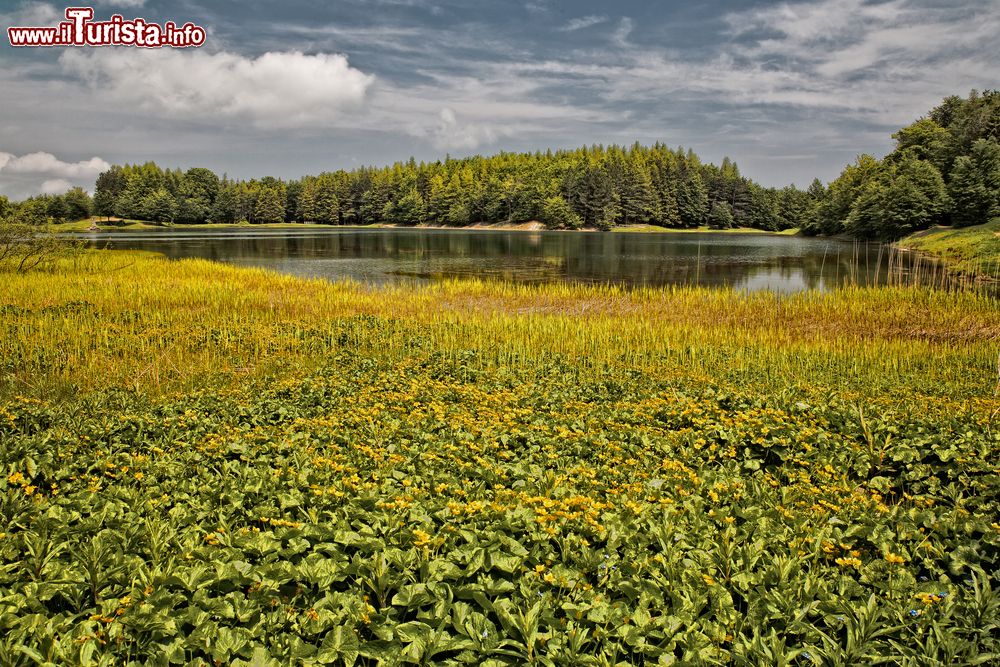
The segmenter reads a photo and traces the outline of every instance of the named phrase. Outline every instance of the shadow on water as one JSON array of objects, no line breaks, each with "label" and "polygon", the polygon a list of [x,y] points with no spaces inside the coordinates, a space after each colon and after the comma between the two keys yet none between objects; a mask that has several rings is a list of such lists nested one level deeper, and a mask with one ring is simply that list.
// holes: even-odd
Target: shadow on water
[{"label": "shadow on water", "polygon": [[874,244],[860,244],[838,240],[756,234],[668,233],[584,233],[475,230],[361,229],[307,226],[300,229],[261,229],[149,230],[81,234],[92,246],[155,251],[172,258],[203,258],[239,265],[261,267],[299,276],[338,280],[347,278],[366,283],[424,282],[442,278],[471,277],[527,282],[617,283],[631,286],[698,285],[789,293],[811,289],[827,290],[845,284],[878,285],[913,279],[922,269],[926,282],[943,281],[942,272],[916,257]]}]

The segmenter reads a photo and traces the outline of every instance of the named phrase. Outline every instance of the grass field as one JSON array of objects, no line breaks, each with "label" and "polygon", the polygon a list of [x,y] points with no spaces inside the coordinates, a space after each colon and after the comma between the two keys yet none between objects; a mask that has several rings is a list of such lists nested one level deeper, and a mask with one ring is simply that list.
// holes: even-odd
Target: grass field
[{"label": "grass field", "polygon": [[695,289],[642,289],[463,282],[379,289],[306,280],[196,260],[172,261],[140,253],[92,252],[52,273],[0,274],[0,664],[447,664],[522,665],[735,664],[756,665],[985,665],[1000,659],[1000,496],[997,373],[1000,309],[987,295],[908,288],[855,289],[790,296]]}]

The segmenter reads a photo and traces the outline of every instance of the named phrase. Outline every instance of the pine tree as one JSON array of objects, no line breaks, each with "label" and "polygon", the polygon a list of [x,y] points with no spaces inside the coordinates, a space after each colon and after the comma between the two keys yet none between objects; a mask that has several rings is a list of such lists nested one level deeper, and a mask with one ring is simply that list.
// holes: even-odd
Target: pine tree
[{"label": "pine tree", "polygon": [[317,222],[316,193],[315,177],[307,177],[303,180],[302,185],[296,205],[296,216],[306,222]]},{"label": "pine tree", "polygon": [[969,156],[961,156],[955,160],[951,175],[951,181],[949,185],[949,193],[953,203],[952,220],[955,225],[961,227],[981,224],[987,221],[994,206],[994,199],[991,195],[978,168]]},{"label": "pine tree", "polygon": [[558,195],[546,198],[542,210],[541,220],[548,229],[577,229],[582,226],[582,220],[563,197]]},{"label": "pine tree", "polygon": [[612,192],[598,218],[596,223],[596,227],[602,231],[608,231],[614,227],[619,219],[621,214],[621,206],[620,197],[617,192]]},{"label": "pine tree", "polygon": [[388,223],[410,226],[416,225],[424,221],[426,217],[426,205],[416,188],[412,187],[401,196],[397,202],[387,202],[383,216]]},{"label": "pine tree", "polygon": [[278,185],[261,186],[257,199],[253,215],[253,222],[263,224],[283,222],[285,217],[285,198],[282,190]]},{"label": "pine tree", "polygon": [[679,183],[677,197],[679,216],[683,225],[687,227],[698,227],[704,225],[708,214],[709,204],[708,193],[700,176],[697,171],[690,171],[684,179]]},{"label": "pine tree", "polygon": [[734,223],[734,218],[732,209],[727,202],[717,201],[712,205],[708,218],[708,225],[714,229],[728,229],[733,227]]},{"label": "pine tree", "polygon": [[337,183],[333,174],[323,173],[314,181],[314,195],[313,218],[316,222],[327,224],[340,224],[340,201],[337,195]]},{"label": "pine tree", "polygon": [[645,165],[634,158],[625,167],[624,178],[621,188],[621,214],[623,224],[649,223],[657,219],[660,215],[658,201],[649,172]]}]

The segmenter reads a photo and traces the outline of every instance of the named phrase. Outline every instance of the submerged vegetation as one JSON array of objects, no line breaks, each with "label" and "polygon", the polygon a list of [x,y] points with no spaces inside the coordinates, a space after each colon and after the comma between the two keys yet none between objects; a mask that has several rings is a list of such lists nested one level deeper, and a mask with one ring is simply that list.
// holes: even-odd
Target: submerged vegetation
[{"label": "submerged vegetation", "polygon": [[196,260],[173,262],[140,253],[91,252],[53,272],[0,273],[0,630],[2,664],[484,664],[488,665],[737,664],[987,664],[1000,658],[1000,524],[996,376],[1000,313],[987,295],[894,287],[783,295],[684,288],[666,290],[463,282],[383,289],[310,281]]}]

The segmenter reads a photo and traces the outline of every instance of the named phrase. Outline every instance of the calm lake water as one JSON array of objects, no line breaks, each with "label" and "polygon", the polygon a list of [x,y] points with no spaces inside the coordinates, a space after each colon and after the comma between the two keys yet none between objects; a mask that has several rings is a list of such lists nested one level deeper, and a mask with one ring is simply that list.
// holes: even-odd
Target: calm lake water
[{"label": "calm lake water", "polygon": [[157,251],[171,258],[199,257],[239,265],[263,267],[295,275],[339,280],[347,278],[374,284],[413,281],[421,282],[450,277],[477,277],[536,283],[557,281],[638,285],[693,284],[785,292],[831,288],[851,281],[863,284],[884,283],[888,266],[886,251],[879,246],[825,239],[757,234],[667,233],[588,233],[475,230],[376,229],[305,226],[301,229],[244,228],[192,230],[152,230],[90,233],[83,235],[93,246]]}]

